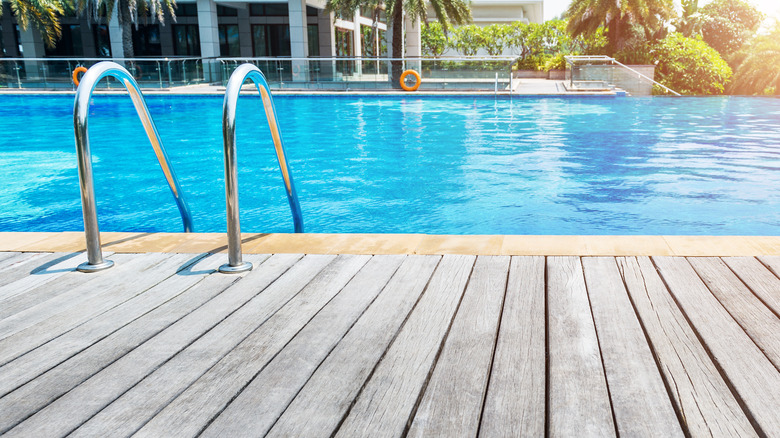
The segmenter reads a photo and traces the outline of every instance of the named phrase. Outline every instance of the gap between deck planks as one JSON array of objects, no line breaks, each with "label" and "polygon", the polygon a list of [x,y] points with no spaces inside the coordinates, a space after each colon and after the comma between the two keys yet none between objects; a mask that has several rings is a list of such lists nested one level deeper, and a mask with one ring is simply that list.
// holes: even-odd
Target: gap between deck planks
[{"label": "gap between deck planks", "polygon": [[776,257],[749,258],[603,257],[291,255],[249,256],[258,266],[248,274],[229,276],[213,273],[222,257],[185,255],[112,255],[124,265],[96,276],[72,272],[76,262],[69,254],[0,254],[0,315],[0,432],[12,436],[106,435],[249,436],[620,436],[770,436],[780,428],[780,392],[778,318],[780,260]]}]

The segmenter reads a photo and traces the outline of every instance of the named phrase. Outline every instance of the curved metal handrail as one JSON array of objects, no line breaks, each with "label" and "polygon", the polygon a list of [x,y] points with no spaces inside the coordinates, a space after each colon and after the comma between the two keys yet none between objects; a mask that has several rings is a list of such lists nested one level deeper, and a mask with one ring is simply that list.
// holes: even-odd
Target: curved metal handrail
[{"label": "curved metal handrail", "polygon": [[223,103],[223,129],[227,223],[228,251],[228,263],[220,267],[220,272],[231,273],[247,271],[252,269],[252,263],[242,261],[238,198],[235,122],[238,97],[244,83],[248,78],[253,81],[262,99],[265,112],[273,140],[276,154],[279,164],[293,218],[295,233],[303,233],[303,218],[293,180],[292,174],[289,168],[282,138],[277,122],[277,117],[269,86],[263,74],[254,64],[242,64],[232,73],[227,85],[225,97]]},{"label": "curved metal handrail", "polygon": [[112,260],[104,260],[102,256],[94,190],[94,186],[88,128],[89,103],[95,87],[102,78],[109,76],[114,77],[127,89],[173,195],[181,215],[185,232],[192,232],[192,217],[178,181],[139,87],[130,73],[122,65],[105,60],[89,68],[82,78],[75,96],[73,119],[78,162],[79,176],[88,261],[77,268],[84,272],[93,272],[109,268],[114,265]]}]

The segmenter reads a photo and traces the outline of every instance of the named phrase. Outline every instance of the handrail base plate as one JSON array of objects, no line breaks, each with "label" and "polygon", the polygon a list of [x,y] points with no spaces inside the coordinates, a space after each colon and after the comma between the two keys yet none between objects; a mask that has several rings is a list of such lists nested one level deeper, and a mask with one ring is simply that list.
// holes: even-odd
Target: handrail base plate
[{"label": "handrail base plate", "polygon": [[114,261],[110,260],[105,260],[101,263],[95,264],[91,264],[87,262],[80,264],[77,268],[78,271],[89,273],[96,272],[108,269],[114,266]]},{"label": "handrail base plate", "polygon": [[228,274],[239,273],[249,271],[253,269],[252,263],[248,262],[243,262],[236,266],[232,266],[229,264],[225,264],[219,267],[219,272]]}]

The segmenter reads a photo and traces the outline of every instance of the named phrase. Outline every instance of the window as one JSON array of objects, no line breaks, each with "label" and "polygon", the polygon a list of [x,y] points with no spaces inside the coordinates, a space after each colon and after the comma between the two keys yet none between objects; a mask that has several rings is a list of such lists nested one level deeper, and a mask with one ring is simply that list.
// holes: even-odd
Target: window
[{"label": "window", "polygon": [[271,56],[275,57],[280,56],[290,56],[291,52],[290,44],[289,25],[253,25],[252,30],[253,50],[254,56],[258,57]]},{"label": "window", "polygon": [[197,3],[177,3],[175,10],[177,17],[197,17]]},{"label": "window", "polygon": [[237,25],[219,25],[218,32],[219,32],[220,52],[220,56],[225,57],[240,57],[240,43],[238,27]]},{"label": "window", "polygon": [[318,14],[318,9],[310,6],[307,6],[306,8],[306,12],[307,16],[311,16],[316,17]]},{"label": "window", "polygon": [[307,26],[308,36],[308,52],[309,56],[319,56],[319,39],[318,24],[311,24]]},{"label": "window", "polygon": [[335,36],[336,38],[336,56],[351,56],[353,52],[352,49],[352,41],[353,31],[339,28],[336,28]]},{"label": "window", "polygon": [[95,46],[96,46],[96,56],[99,57],[110,58],[111,54],[109,30],[107,25],[93,25]]},{"label": "window", "polygon": [[134,56],[161,56],[162,52],[160,38],[160,30],[158,25],[146,25],[140,24],[137,29],[132,25],[132,35],[134,51]]},{"label": "window", "polygon": [[237,9],[234,8],[217,5],[217,15],[220,17],[235,17],[239,14],[237,14]]},{"label": "window", "polygon": [[61,30],[62,31],[60,40],[57,43],[56,47],[52,49],[46,47],[46,56],[58,57],[77,56],[84,56],[81,35],[81,26],[77,24],[73,25],[62,25]]},{"label": "window", "polygon": [[199,30],[197,25],[173,25],[174,54],[178,56],[200,56]]},{"label": "window", "polygon": [[250,5],[250,16],[288,16],[288,7],[286,3],[272,3],[260,4],[254,3]]}]

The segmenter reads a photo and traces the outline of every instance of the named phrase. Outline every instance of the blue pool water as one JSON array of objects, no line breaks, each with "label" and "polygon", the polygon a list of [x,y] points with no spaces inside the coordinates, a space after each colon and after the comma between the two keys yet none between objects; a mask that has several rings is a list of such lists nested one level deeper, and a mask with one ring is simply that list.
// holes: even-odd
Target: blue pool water
[{"label": "blue pool water", "polygon": [[[780,228],[780,98],[529,98],[506,100],[481,97],[315,97],[277,96],[275,101],[308,232],[492,234],[600,234],[779,235]],[[83,230],[72,125],[72,96],[20,96],[0,95],[0,231],[70,231]],[[179,216],[153,154],[127,96],[95,96],[90,123],[100,226],[103,231],[182,231]],[[148,96],[149,106],[194,214],[195,232],[222,232],[226,229],[221,128],[221,97]],[[238,137],[239,185],[243,232],[292,232],[291,217],[258,98],[246,96],[239,101]]]}]

